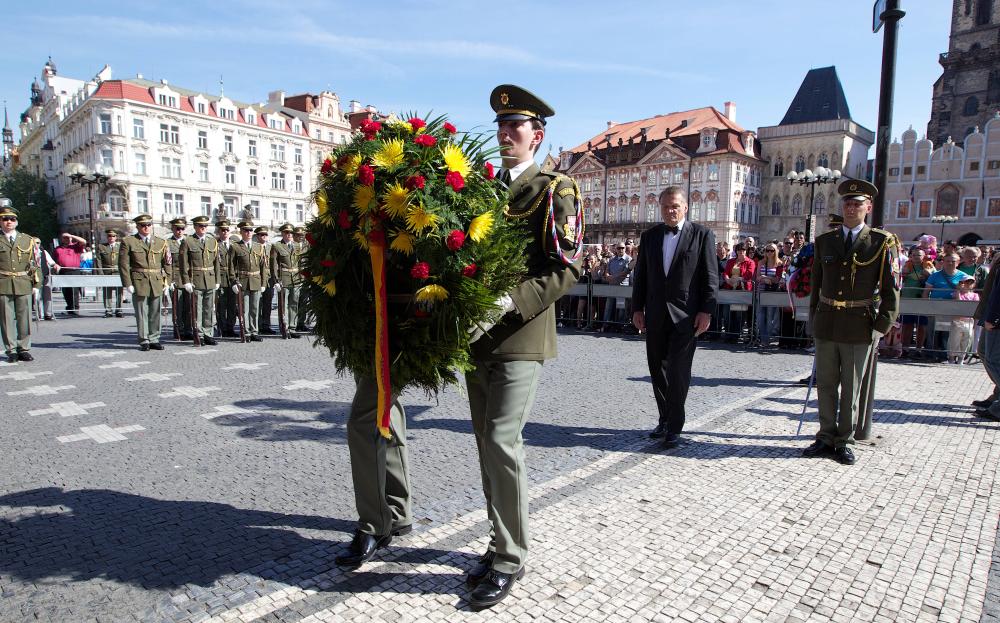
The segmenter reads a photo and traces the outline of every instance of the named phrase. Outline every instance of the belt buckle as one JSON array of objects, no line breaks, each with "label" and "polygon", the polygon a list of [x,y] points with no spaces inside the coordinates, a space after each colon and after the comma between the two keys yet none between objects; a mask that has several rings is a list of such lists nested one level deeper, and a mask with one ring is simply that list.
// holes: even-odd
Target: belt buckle
[{"label": "belt buckle", "polygon": [[846,309],[847,307],[847,301],[838,300],[834,300],[832,303],[832,307],[835,309]]}]

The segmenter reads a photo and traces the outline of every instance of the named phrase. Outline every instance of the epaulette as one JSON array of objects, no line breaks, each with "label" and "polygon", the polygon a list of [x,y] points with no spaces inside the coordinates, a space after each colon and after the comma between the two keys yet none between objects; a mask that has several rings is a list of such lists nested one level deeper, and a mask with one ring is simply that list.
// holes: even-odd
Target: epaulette
[{"label": "epaulette", "polygon": [[886,237],[894,237],[896,236],[892,233],[886,230],[878,228],[871,228],[871,232],[874,233],[880,234]]}]

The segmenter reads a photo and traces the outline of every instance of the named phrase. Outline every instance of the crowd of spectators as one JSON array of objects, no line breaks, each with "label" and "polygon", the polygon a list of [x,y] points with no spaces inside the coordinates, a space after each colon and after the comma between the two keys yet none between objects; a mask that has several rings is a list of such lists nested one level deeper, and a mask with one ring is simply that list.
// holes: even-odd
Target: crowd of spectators
[{"label": "crowd of spectators", "polygon": [[[899,248],[902,299],[922,298],[976,301],[985,284],[992,263],[1000,258],[993,247],[961,246],[948,239],[939,246],[934,236],[926,235]],[[760,244],[752,237],[746,237],[731,247],[723,240],[716,244],[721,289],[755,292],[788,292],[790,297],[808,296],[812,249],[803,232],[792,230],[785,237]],[[903,313],[893,328],[880,342],[880,353],[885,357],[960,362],[974,353],[979,331],[971,317],[936,318]],[[804,348],[809,346],[808,328],[804,320],[796,318],[791,307],[719,304],[705,339],[747,344],[762,348]],[[560,325],[601,332],[636,333],[627,319],[631,318],[630,300],[621,297],[567,296],[559,306]],[[619,243],[587,246],[581,285],[629,285],[638,247],[631,238]]]}]

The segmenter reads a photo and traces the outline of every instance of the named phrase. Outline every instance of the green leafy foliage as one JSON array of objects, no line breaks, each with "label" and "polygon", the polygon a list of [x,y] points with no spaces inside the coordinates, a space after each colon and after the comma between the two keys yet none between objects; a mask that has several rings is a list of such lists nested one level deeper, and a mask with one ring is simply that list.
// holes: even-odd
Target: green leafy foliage
[{"label": "green leafy foliage", "polygon": [[56,200],[48,194],[45,180],[23,169],[16,169],[10,173],[0,177],[0,195],[10,200],[12,206],[18,213],[18,230],[38,238],[46,245],[59,235]]}]

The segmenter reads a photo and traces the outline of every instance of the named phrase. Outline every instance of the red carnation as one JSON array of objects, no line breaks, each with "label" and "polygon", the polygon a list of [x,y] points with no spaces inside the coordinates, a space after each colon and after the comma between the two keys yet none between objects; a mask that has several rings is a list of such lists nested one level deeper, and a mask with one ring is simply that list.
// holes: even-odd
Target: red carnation
[{"label": "red carnation", "polygon": [[321,173],[326,175],[330,173],[333,167],[333,163],[330,158],[326,158],[323,163],[321,167]]},{"label": "red carnation", "polygon": [[414,132],[418,131],[426,126],[426,122],[419,118],[415,117],[408,120],[408,122],[412,128]]},{"label": "red carnation", "polygon": [[477,272],[478,268],[475,263],[471,263],[465,266],[461,271],[462,275],[469,278],[474,277]]},{"label": "red carnation", "polygon": [[365,119],[360,123],[360,127],[367,140],[374,140],[377,134],[381,129],[381,123]]},{"label": "red carnation", "polygon": [[306,233],[305,236],[306,239],[309,244],[314,246],[316,243],[315,239],[312,235],[311,233]]},{"label": "red carnation", "polygon": [[422,280],[428,278],[430,274],[430,265],[426,262],[416,262],[411,269],[410,274],[412,278]]},{"label": "red carnation", "polygon": [[320,265],[327,268],[331,268],[335,266],[336,264],[335,260],[329,259],[325,259],[320,261]]},{"label": "red carnation", "polygon": [[404,185],[408,190],[423,189],[426,181],[424,177],[420,175],[414,175],[408,177],[405,182]]},{"label": "red carnation", "polygon": [[455,134],[457,132],[457,128],[449,122],[446,122],[442,125],[444,129],[451,134]]},{"label": "red carnation", "polygon": [[437,140],[436,138],[428,134],[420,134],[413,139],[413,143],[426,147],[430,147],[436,144]]},{"label": "red carnation", "polygon": [[454,230],[446,237],[446,245],[449,250],[453,251],[457,251],[463,246],[465,239],[465,233],[461,230]]},{"label": "red carnation", "polygon": [[351,227],[351,221],[349,213],[345,210],[341,209],[338,214],[338,225],[343,229],[347,229]]},{"label": "red carnation", "polygon": [[494,167],[491,162],[486,162],[485,167],[487,179],[493,179],[495,176],[495,172]]},{"label": "red carnation", "polygon": [[344,154],[339,157],[336,162],[337,169],[343,168],[350,158],[350,154]]},{"label": "red carnation", "polygon": [[361,165],[358,169],[358,178],[362,185],[372,186],[375,180],[374,169],[368,165]]},{"label": "red carnation", "polygon": [[461,191],[464,186],[464,180],[461,174],[457,171],[449,171],[444,180],[452,187],[455,192]]}]

